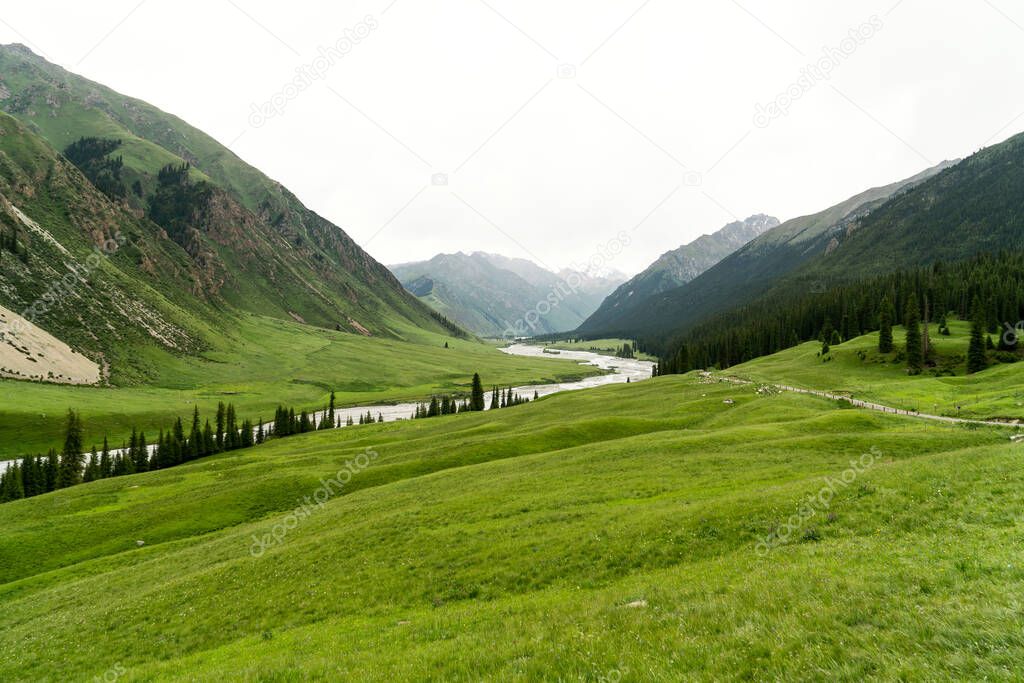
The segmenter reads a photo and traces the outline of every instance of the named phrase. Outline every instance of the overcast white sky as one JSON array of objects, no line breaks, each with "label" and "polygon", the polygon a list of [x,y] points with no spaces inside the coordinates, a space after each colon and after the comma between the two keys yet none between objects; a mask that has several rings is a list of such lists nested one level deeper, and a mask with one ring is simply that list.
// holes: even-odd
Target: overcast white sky
[{"label": "overcast white sky", "polygon": [[[136,0],[95,2],[6,2],[0,12],[0,42],[24,42],[53,62],[180,116],[224,143],[344,229],[383,263],[419,260],[440,252],[484,250],[533,259],[553,268],[584,262],[622,230],[632,241],[609,265],[632,274],[664,252],[737,218],[764,211],[783,220],[821,209],[868,187],[911,175],[943,159],[961,157],[1024,129],[1024,7],[1009,0],[720,1],[626,0],[379,0],[371,2],[206,0]],[[251,115],[253,105],[271,101],[303,68],[320,76],[263,122]],[[357,34],[363,35],[325,70],[317,51]],[[796,96],[785,114],[754,115],[788,89]],[[830,74],[805,72],[812,63]]]}]

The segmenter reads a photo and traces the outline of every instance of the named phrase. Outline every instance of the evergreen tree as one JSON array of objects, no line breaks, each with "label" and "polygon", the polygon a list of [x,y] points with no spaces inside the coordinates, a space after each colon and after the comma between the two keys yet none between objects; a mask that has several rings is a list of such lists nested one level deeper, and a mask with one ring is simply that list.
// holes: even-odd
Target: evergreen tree
[{"label": "evergreen tree", "polygon": [[490,406],[489,407],[491,410],[500,408],[500,402],[499,391],[497,387],[493,387],[493,388]]},{"label": "evergreen tree", "polygon": [[83,482],[89,482],[94,481],[99,478],[99,466],[98,455],[95,446],[94,446],[87,462],[83,475]]},{"label": "evergreen tree", "polygon": [[62,488],[74,485],[81,481],[83,470],[83,430],[80,416],[72,410],[68,410],[65,432],[65,441],[61,456],[58,474],[57,487]]},{"label": "evergreen tree", "polygon": [[907,367],[911,374],[919,374],[923,368],[923,350],[920,323],[920,314],[916,296],[912,294],[908,301],[905,315],[906,339],[906,351]]},{"label": "evergreen tree", "polygon": [[245,448],[252,447],[254,444],[254,427],[250,420],[244,420],[241,428],[240,447]]},{"label": "evergreen tree", "polygon": [[834,328],[830,318],[826,317],[822,327],[819,333],[819,341],[826,343],[831,341]]},{"label": "evergreen tree", "polygon": [[112,476],[113,465],[111,461],[108,439],[104,437],[103,445],[100,458],[100,478],[106,478]]},{"label": "evergreen tree", "polygon": [[15,462],[10,464],[6,470],[0,476],[0,501],[5,502],[19,499],[25,496],[20,463]]},{"label": "evergreen tree", "polygon": [[929,329],[929,322],[930,318],[928,297],[926,294],[923,298],[924,314],[922,324],[922,353],[924,361],[929,361],[932,357],[932,352]]},{"label": "evergreen tree", "polygon": [[222,401],[218,405],[215,421],[216,430],[215,435],[216,447],[217,451],[223,451],[225,447],[225,440],[224,433],[225,429],[226,407]]},{"label": "evergreen tree", "polygon": [[987,357],[985,339],[985,326],[983,310],[979,299],[975,297],[972,307],[970,338],[967,357],[967,373],[972,374],[984,370],[987,366]]},{"label": "evergreen tree", "polygon": [[330,396],[328,411],[328,417],[327,428],[331,429],[336,426],[335,412],[336,408],[335,397],[335,393],[332,389]]},{"label": "evergreen tree", "polygon": [[58,480],[60,468],[58,455],[56,449],[50,449],[43,467],[44,477],[45,492],[55,491],[58,486]]},{"label": "evergreen tree", "polygon": [[21,463],[21,467],[22,483],[25,497],[30,497],[44,493],[45,485],[42,479],[42,473],[37,458],[30,456],[25,456]]},{"label": "evergreen tree", "polygon": [[276,436],[282,437],[288,435],[289,421],[287,410],[282,406],[278,406],[275,412],[275,416],[273,432]]},{"label": "evergreen tree", "polygon": [[225,450],[232,450],[238,447],[239,436],[238,431],[237,418],[234,406],[229,403],[226,409],[226,422],[224,440],[224,444]]},{"label": "evergreen tree", "polygon": [[134,454],[130,448],[123,444],[120,456],[120,461],[122,464],[122,474],[131,474],[135,472],[135,458]]},{"label": "evergreen tree", "polygon": [[126,457],[134,463],[138,457],[138,435],[137,430],[133,427],[131,435],[129,439]]},{"label": "evergreen tree", "polygon": [[186,440],[184,434],[182,419],[178,417],[175,422],[171,437],[171,465],[176,465],[185,461],[187,453],[186,450]]},{"label": "evergreen tree", "polygon": [[149,468],[149,457],[148,446],[144,432],[140,432],[137,443],[136,455],[133,464],[133,468],[135,472],[146,472]]},{"label": "evergreen tree", "polygon": [[203,444],[203,454],[207,455],[215,453],[216,446],[215,435],[210,422],[207,418],[202,434]]},{"label": "evergreen tree", "polygon": [[204,442],[202,434],[201,424],[199,416],[198,406],[194,406],[193,416],[189,439],[189,450],[191,458],[194,459],[206,455]]},{"label": "evergreen tree", "polygon": [[475,411],[480,411],[484,410],[485,404],[484,391],[482,385],[481,379],[478,373],[474,373],[472,383],[470,402],[470,410]]}]

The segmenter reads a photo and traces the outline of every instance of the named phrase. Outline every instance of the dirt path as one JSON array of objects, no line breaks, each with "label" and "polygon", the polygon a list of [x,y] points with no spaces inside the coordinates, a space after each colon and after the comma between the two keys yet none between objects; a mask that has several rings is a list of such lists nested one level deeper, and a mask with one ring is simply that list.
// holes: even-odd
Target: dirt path
[{"label": "dirt path", "polygon": [[[1008,421],[980,420],[936,415],[896,408],[854,398],[848,395],[831,393],[826,391],[808,389],[780,384],[762,383],[735,377],[717,377],[723,381],[742,385],[761,384],[783,391],[805,394],[838,401],[844,401],[856,407],[892,414],[955,424],[970,424],[1016,428],[1022,426],[1019,421]],[[706,377],[715,377],[709,373]]]}]

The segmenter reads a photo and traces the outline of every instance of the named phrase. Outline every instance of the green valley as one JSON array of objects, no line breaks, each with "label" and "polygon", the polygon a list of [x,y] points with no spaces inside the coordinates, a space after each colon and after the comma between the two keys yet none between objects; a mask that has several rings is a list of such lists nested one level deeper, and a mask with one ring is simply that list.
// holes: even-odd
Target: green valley
[{"label": "green valley", "polygon": [[[828,678],[1005,678],[1024,654],[1011,605],[1024,580],[1013,550],[1024,479],[1006,429],[938,425],[838,406],[828,400],[705,381],[694,374],[556,396],[508,411],[370,426],[299,436],[165,470],[97,482],[0,506],[0,524],[5,530],[0,594],[10,626],[1,638],[0,675],[90,677],[119,665],[129,680],[247,678],[474,679],[596,679],[617,672],[623,681],[698,677],[787,678],[812,668]],[[347,461],[349,474],[324,502],[300,515],[299,510]],[[778,531],[807,504],[814,513],[789,534]],[[823,486],[853,475],[818,504]],[[72,652],[58,649],[68,640],[84,644]],[[767,552],[757,544],[775,538]]]},{"label": "green valley", "polygon": [[750,3],[536,3],[91,3],[10,3],[0,19],[0,683],[355,682],[674,683],[678,681],[1020,681],[1024,673],[1024,133],[1020,132],[1021,24],[1012,3],[754,4]]}]

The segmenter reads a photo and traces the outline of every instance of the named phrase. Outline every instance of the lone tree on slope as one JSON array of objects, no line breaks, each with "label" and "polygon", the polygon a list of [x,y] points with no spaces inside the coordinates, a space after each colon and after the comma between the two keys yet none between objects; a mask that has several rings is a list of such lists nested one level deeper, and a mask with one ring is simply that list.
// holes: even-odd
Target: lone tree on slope
[{"label": "lone tree on slope", "polygon": [[908,302],[905,316],[906,336],[906,347],[907,367],[911,374],[919,374],[923,367],[923,350],[920,323],[920,315],[916,295],[912,294]]}]

